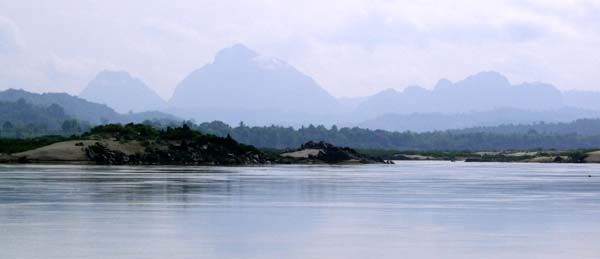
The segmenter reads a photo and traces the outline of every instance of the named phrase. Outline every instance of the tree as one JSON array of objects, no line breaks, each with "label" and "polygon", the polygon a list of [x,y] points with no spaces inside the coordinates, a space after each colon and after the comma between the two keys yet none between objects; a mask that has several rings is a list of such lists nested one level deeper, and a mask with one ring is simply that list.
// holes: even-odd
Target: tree
[{"label": "tree", "polygon": [[9,121],[5,121],[2,126],[3,130],[6,131],[10,131],[14,128],[13,124]]},{"label": "tree", "polygon": [[64,121],[61,128],[62,128],[63,133],[70,134],[78,133],[81,132],[81,128],[78,121],[73,119],[74,120],[68,120]]}]

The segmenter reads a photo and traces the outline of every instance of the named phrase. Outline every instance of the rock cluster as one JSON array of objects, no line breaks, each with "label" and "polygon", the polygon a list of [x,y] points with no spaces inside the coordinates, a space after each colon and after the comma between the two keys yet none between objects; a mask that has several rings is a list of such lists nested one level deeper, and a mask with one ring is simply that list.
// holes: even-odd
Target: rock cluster
[{"label": "rock cluster", "polygon": [[279,162],[286,163],[320,163],[333,164],[356,163],[368,164],[373,163],[391,163],[390,161],[386,161],[380,158],[370,157],[359,153],[354,149],[346,147],[338,147],[326,142],[314,142],[310,141],[302,145],[298,151],[305,150],[320,150],[316,155],[309,155],[305,158],[295,158],[297,159],[286,158],[279,160]]},{"label": "rock cluster", "polygon": [[176,144],[148,146],[145,152],[141,154],[128,155],[118,150],[112,150],[100,143],[87,147],[85,151],[88,158],[97,164],[106,165],[245,165],[266,164],[270,163],[261,152],[254,150],[238,150],[218,145],[195,145],[184,140]]}]

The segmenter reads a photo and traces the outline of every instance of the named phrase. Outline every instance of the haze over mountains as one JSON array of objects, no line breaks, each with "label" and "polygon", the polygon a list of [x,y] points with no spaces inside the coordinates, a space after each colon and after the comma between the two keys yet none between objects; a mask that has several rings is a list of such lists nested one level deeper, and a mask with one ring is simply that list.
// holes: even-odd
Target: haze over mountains
[{"label": "haze over mountains", "polygon": [[[552,85],[537,82],[514,84],[501,74],[493,71],[480,72],[457,82],[441,79],[431,90],[418,86],[410,86],[401,91],[389,89],[371,96],[338,99],[332,96],[313,79],[282,60],[263,56],[243,45],[238,44],[218,52],[213,61],[192,72],[177,85],[171,100],[165,101],[141,80],[123,71],[101,71],[85,88],[79,95],[91,103],[62,94],[44,94],[52,100],[59,100],[66,111],[93,123],[99,122],[101,118],[109,118],[112,122],[123,119],[107,106],[121,113],[149,111],[161,111],[186,119],[193,119],[199,122],[218,120],[234,125],[241,121],[251,125],[268,125],[299,126],[313,124],[352,126],[399,131],[427,131],[510,124],[525,124],[542,121],[549,122],[568,122],[581,118],[600,118],[600,92],[572,91],[562,92]],[[154,112],[136,115],[146,119],[151,114],[165,118],[166,114]],[[3,95],[26,95],[22,92],[9,91]],[[41,100],[39,96],[29,95],[30,100]],[[95,108],[78,109],[81,105]]]},{"label": "haze over mountains", "polygon": [[312,79],[281,60],[262,56],[242,45],[239,44],[222,50],[216,55],[214,62],[203,67],[191,73],[178,85],[169,104],[178,108],[185,108],[200,109],[205,108],[267,110],[314,113],[331,112],[331,108],[336,108],[336,100]]},{"label": "haze over mountains", "polygon": [[[247,121],[254,124],[275,123],[292,124],[300,122],[308,122],[318,116],[340,112],[337,101],[311,78],[300,72],[290,65],[279,59],[262,56],[243,45],[239,44],[222,50],[216,55],[214,62],[194,71],[178,84],[169,103],[174,113],[200,121],[215,120],[225,120],[231,122]],[[305,121],[302,118],[310,118]]]},{"label": "haze over mountains", "polygon": [[580,91],[573,90],[569,91],[563,92],[563,99],[564,105],[574,107],[578,107],[584,109],[596,110],[600,110],[600,92],[584,91]]}]

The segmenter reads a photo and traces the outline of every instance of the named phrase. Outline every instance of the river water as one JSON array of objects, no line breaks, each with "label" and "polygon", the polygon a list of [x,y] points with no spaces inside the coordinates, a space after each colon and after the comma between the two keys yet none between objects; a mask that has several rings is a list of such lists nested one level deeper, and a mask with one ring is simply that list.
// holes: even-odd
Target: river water
[{"label": "river water", "polygon": [[118,167],[47,165],[32,165],[0,166],[0,258],[596,258],[600,256],[600,165],[419,162],[400,162],[395,165],[228,167]]}]

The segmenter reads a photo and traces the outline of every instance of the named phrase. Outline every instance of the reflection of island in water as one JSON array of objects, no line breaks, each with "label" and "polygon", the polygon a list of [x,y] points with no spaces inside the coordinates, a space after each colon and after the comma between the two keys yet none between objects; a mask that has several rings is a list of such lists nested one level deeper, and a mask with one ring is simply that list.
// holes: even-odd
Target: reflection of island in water
[{"label": "reflection of island in water", "polygon": [[[397,165],[334,166],[320,165],[277,165],[262,167],[157,167],[46,165],[7,165],[0,167],[0,241],[3,245],[0,255],[8,258],[61,257],[68,251],[68,257],[128,258],[134,255],[145,258],[199,257],[220,258],[287,258],[299,256],[305,258],[395,258],[399,254],[420,258],[487,258],[489,254],[499,258],[564,258],[565,253],[574,258],[592,258],[600,252],[595,243],[600,236],[600,223],[596,220],[600,215],[600,177],[583,177],[589,174],[600,175],[600,169],[588,166],[555,164],[484,164],[433,162],[402,162]],[[22,249],[33,246],[37,249]]]}]

